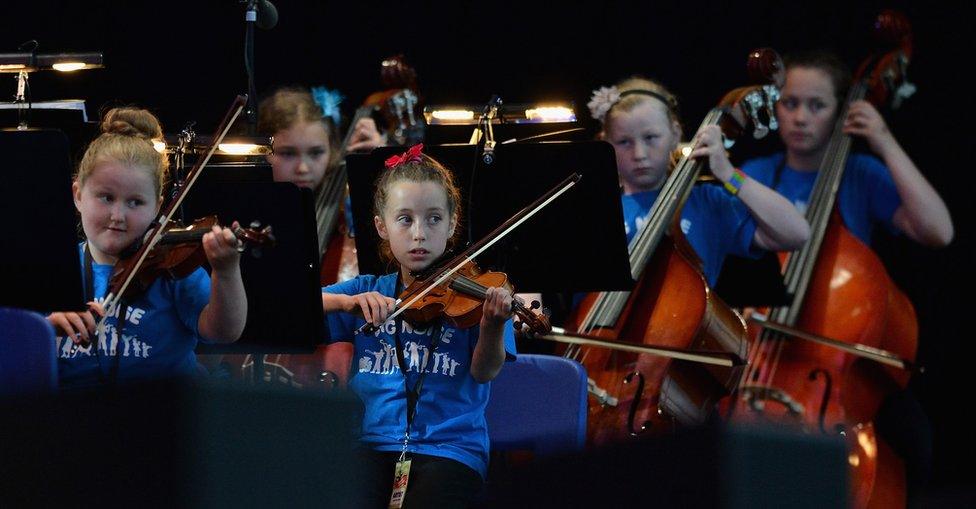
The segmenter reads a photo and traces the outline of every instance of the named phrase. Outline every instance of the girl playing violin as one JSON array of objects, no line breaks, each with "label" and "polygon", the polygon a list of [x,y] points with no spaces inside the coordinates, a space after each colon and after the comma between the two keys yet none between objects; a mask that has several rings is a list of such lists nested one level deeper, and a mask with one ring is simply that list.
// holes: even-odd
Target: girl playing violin
[{"label": "girl playing violin", "polygon": [[[946,205],[899,144],[874,106],[869,101],[861,100],[851,104],[844,126],[845,133],[863,138],[877,157],[864,154],[850,154],[838,195],[839,212],[847,228],[865,244],[870,244],[872,231],[878,223],[893,231],[902,232],[916,242],[935,247],[946,246],[953,238],[953,224]],[[811,53],[786,59],[787,75],[781,98],[777,105],[777,117],[781,125],[780,136],[786,148],[786,152],[746,162],[741,169],[751,177],[772,187],[801,210],[805,210],[827,147],[839,109],[850,85],[850,72],[834,55],[821,53]]]},{"label": "girl playing violin", "polygon": [[[369,494],[370,506],[386,507],[390,499],[395,470],[404,459],[411,460],[403,507],[465,507],[481,489],[488,463],[488,437],[484,412],[489,394],[489,382],[498,374],[504,361],[513,359],[516,351],[511,320],[512,296],[505,288],[489,288],[480,325],[462,330],[439,324],[411,324],[398,318],[387,322],[387,317],[394,309],[394,298],[415,280],[413,274],[429,267],[442,255],[455,236],[461,215],[459,190],[447,168],[421,152],[418,144],[402,156],[389,158],[386,171],[377,180],[374,207],[374,224],[383,242],[382,250],[395,264],[397,271],[382,276],[364,275],[323,289],[323,302],[332,341],[353,341],[355,348],[350,385],[366,404],[361,440],[372,450],[368,454],[375,477],[368,483],[376,488]],[[375,334],[355,333],[367,321],[380,327]]]},{"label": "girl playing violin", "polygon": [[[793,250],[803,245],[809,236],[809,226],[785,199],[757,181],[746,177],[728,161],[719,126],[708,126],[694,136],[697,147],[690,156],[708,158],[712,174],[725,184],[729,192],[719,186],[695,186],[682,211],[680,227],[702,261],[706,279],[713,287],[726,254],[752,255],[755,249]],[[672,154],[680,142],[682,130],[676,97],[659,83],[643,78],[631,78],[612,86],[595,91],[589,105],[592,115],[604,125],[600,136],[613,145],[621,184],[625,226],[628,242],[640,230],[666,179]]]},{"label": "girl playing violin", "polygon": [[[120,311],[105,320],[104,327],[95,334],[97,317],[93,313],[53,312],[47,318],[65,338],[59,338],[59,376],[62,387],[75,388],[105,384],[111,382],[189,376],[198,372],[194,352],[198,338],[221,343],[235,342],[244,329],[247,306],[239,265],[238,241],[230,229],[216,226],[202,238],[203,247],[212,269],[210,277],[202,268],[181,280],[159,278],[140,297],[119,307]],[[104,315],[100,302],[105,294],[115,264],[139,241],[159,212],[168,163],[166,157],[154,149],[153,140],[163,136],[156,116],[143,109],[114,108],[102,120],[102,134],[89,145],[80,164],[72,189],[86,239],[79,247],[87,298],[95,314]]]}]

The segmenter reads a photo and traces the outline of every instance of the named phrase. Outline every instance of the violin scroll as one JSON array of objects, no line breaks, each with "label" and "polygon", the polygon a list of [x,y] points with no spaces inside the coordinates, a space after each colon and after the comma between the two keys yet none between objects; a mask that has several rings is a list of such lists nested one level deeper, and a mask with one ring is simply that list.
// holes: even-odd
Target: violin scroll
[{"label": "violin scroll", "polygon": [[547,314],[538,314],[533,311],[541,307],[539,301],[534,300],[527,306],[520,301],[516,299],[513,302],[513,312],[517,318],[514,321],[514,327],[516,334],[537,335],[545,335],[551,333],[552,327]]},{"label": "violin scroll", "polygon": [[276,239],[273,234],[273,228],[269,225],[262,227],[260,221],[252,221],[249,228],[245,229],[238,224],[233,230],[234,235],[238,238],[239,242],[238,252],[243,252],[249,245],[251,248],[251,254],[256,258],[262,257],[262,249],[276,246]]}]

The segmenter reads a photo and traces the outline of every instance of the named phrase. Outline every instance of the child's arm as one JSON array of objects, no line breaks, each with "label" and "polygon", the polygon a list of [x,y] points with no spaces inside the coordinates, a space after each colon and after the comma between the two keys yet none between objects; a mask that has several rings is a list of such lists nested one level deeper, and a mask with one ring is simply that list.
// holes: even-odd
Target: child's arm
[{"label": "child's arm", "polygon": [[[788,251],[800,248],[810,238],[810,228],[805,219],[788,200],[776,192],[746,175],[737,195],[750,211],[758,226],[752,243],[761,249],[773,251]],[[718,126],[708,126],[698,133],[699,145],[692,153],[691,157],[707,157],[713,175],[723,182],[729,182],[733,178],[734,169],[728,158],[721,140],[721,133]]]},{"label": "child's arm", "polygon": [[868,101],[858,101],[851,104],[844,127],[845,133],[864,137],[873,151],[882,159],[889,170],[902,203],[895,212],[892,221],[896,227],[917,242],[934,247],[941,247],[950,243],[954,235],[954,229],[950,214],[943,200],[922,174],[894,137],[881,116]]},{"label": "child's arm", "polygon": [[334,294],[323,291],[322,296],[323,309],[324,313],[337,312],[346,312],[362,316],[369,322],[375,325],[382,325],[393,311],[395,306],[395,300],[377,292],[367,292],[354,295]]},{"label": "child's arm", "polygon": [[238,241],[231,229],[214,226],[213,231],[206,234],[202,241],[205,252],[212,268],[210,300],[203,309],[198,320],[198,329],[201,336],[216,343],[232,343],[240,337],[245,325],[247,313],[247,302],[240,271],[240,254],[237,250]]},{"label": "child's arm", "polygon": [[479,383],[486,383],[495,378],[501,369],[505,359],[504,329],[506,321],[512,316],[512,294],[504,288],[488,288],[483,308],[483,314],[480,326],[480,334],[472,357],[471,372],[472,377]]}]

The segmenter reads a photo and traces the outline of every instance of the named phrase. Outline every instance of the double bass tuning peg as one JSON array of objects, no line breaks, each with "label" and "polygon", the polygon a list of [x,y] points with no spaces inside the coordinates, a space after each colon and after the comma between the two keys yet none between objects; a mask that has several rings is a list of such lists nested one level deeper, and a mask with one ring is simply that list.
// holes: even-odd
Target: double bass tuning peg
[{"label": "double bass tuning peg", "polygon": [[753,125],[753,138],[760,139],[766,136],[771,129],[765,125],[759,114],[761,110],[767,107],[767,102],[764,97],[764,94],[758,91],[753,91],[744,97],[743,103]]}]

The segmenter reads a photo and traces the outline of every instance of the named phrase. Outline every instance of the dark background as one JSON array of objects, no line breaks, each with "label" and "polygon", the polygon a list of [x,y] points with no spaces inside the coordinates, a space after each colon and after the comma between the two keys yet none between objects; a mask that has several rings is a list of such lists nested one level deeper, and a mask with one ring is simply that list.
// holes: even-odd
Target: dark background
[{"label": "dark background", "polygon": [[[726,90],[744,83],[744,55],[755,46],[773,46],[782,53],[809,48],[831,48],[853,67],[868,53],[870,23],[881,7],[896,7],[907,13],[915,27],[915,52],[909,73],[919,92],[897,112],[885,114],[893,131],[948,203],[956,223],[956,237],[950,248],[934,251],[901,239],[880,238],[877,247],[895,279],[916,305],[923,331],[918,359],[929,369],[912,383],[934,424],[936,443],[934,490],[955,490],[970,484],[972,468],[952,468],[971,460],[975,451],[966,404],[973,388],[972,349],[966,321],[972,299],[964,296],[973,280],[970,264],[973,256],[971,183],[964,178],[972,159],[972,96],[966,80],[974,48],[967,2],[776,2],[592,2],[588,5],[455,1],[435,6],[426,4],[276,0],[281,20],[275,29],[256,33],[257,87],[261,96],[280,84],[327,85],[347,95],[345,115],[379,86],[378,69],[381,58],[402,52],[417,69],[421,91],[428,103],[483,103],[494,92],[510,103],[552,99],[571,99],[582,113],[591,90],[636,72],[659,78],[681,97],[684,123],[694,127]],[[92,2],[37,0],[4,6],[0,23],[0,52],[13,51],[25,40],[38,39],[41,52],[98,50],[105,53],[106,69],[69,74],[39,73],[31,78],[33,99],[86,98],[92,117],[104,106],[133,103],[155,110],[168,132],[176,132],[187,120],[198,120],[198,133],[211,131],[235,95],[246,90],[243,62],[243,7],[235,0],[200,2]],[[0,80],[0,94],[10,99],[15,89],[13,78]],[[776,141],[745,150],[772,151]]]}]

